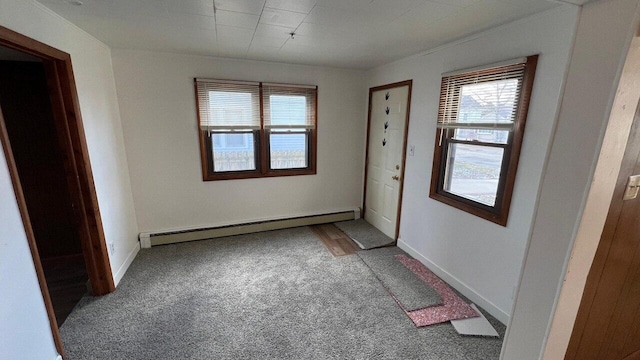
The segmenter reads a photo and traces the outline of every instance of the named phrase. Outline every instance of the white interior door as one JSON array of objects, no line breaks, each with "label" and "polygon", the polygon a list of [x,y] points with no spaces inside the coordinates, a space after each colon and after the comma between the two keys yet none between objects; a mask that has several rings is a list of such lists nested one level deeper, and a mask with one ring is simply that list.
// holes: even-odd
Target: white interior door
[{"label": "white interior door", "polygon": [[396,87],[378,90],[372,89],[370,97],[371,106],[368,135],[366,193],[364,214],[365,220],[380,230],[388,236],[395,239],[396,235],[397,219],[404,162],[404,144],[410,87],[409,83]]}]

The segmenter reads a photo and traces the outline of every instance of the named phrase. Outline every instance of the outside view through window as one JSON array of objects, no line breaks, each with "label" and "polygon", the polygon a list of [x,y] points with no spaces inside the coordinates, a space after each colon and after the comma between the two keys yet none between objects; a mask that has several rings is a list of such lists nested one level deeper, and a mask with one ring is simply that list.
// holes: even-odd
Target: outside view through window
[{"label": "outside view through window", "polygon": [[254,146],[254,136],[251,128],[242,128],[240,124],[250,124],[252,117],[252,97],[251,93],[219,91],[209,91],[209,108],[212,116],[220,126],[229,125],[229,129],[216,129],[211,135],[214,162],[214,172],[220,172],[252,170],[256,170]]},{"label": "outside view through window", "polygon": [[460,144],[451,144],[449,152],[450,156],[447,168],[449,179],[448,188],[446,185],[445,190],[456,195],[464,197],[489,206],[494,206],[495,204],[502,159],[503,149],[499,148],[488,147]]},{"label": "outside view through window", "polygon": [[[269,98],[270,107],[271,125],[278,127],[270,133],[270,164],[272,169],[282,169],[303,168],[307,167],[307,133],[305,129],[295,128],[295,126],[300,126],[304,127],[306,123],[306,113],[307,105],[305,96],[287,95],[271,95]],[[293,126],[290,128],[280,128],[280,126]]]},{"label": "outside view through window", "polygon": [[[211,135],[215,172],[255,170],[255,145],[253,129],[233,125],[241,123],[249,123],[253,115],[252,95],[248,93],[234,92],[209,91],[209,99],[212,116],[217,119],[223,124],[229,124],[229,129],[216,129]],[[305,129],[295,128],[295,126],[304,126],[306,119],[306,100],[305,96],[270,95],[270,105],[271,124],[276,127],[271,132],[269,137],[271,164],[271,169],[280,169],[303,168],[307,167],[307,133]],[[283,126],[292,126],[289,129]]]},{"label": "outside view through window", "polygon": [[[490,206],[495,205],[504,151],[504,146],[507,142],[511,130],[492,130],[491,124],[512,124],[513,114],[516,108],[515,97],[518,84],[518,79],[511,79],[461,86],[461,99],[458,111],[457,123],[466,127],[455,129],[454,140],[460,140],[467,143],[450,143],[449,147],[444,188],[448,192]],[[474,129],[474,123],[479,127]]]}]

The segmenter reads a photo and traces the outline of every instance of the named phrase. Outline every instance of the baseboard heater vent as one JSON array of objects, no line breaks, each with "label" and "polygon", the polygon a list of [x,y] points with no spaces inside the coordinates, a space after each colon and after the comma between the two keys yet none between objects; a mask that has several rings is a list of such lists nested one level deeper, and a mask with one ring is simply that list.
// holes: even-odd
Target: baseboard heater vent
[{"label": "baseboard heater vent", "polygon": [[207,239],[274,230],[342,221],[356,219],[360,217],[360,209],[355,210],[332,213],[280,219],[262,221],[215,227],[183,230],[158,233],[141,233],[140,237],[141,247],[146,248],[153,246]]}]

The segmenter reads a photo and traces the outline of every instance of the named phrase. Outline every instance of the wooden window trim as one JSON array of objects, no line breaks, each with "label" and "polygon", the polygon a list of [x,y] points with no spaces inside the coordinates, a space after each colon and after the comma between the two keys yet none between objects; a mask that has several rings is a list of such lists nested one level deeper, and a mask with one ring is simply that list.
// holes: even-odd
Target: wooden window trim
[{"label": "wooden window trim", "polygon": [[[254,146],[256,157],[256,170],[216,173],[213,172],[213,159],[209,156],[212,152],[208,131],[201,130],[199,126],[200,122],[200,103],[198,94],[197,83],[198,79],[194,79],[194,88],[196,96],[198,136],[199,136],[201,167],[202,171],[203,181],[234,180],[241,179],[262,178],[286,176],[315,175],[317,172],[317,138],[318,122],[317,109],[318,105],[317,85],[315,88],[315,101],[313,109],[315,113],[315,127],[308,130],[307,157],[308,165],[306,168],[284,169],[270,169],[270,156],[269,129],[265,129],[264,120],[263,87],[263,83],[259,82],[259,88],[260,128],[254,132]],[[298,89],[297,85],[292,85],[288,88],[286,84],[279,84],[283,89]]]},{"label": "wooden window trim", "polygon": [[[485,146],[495,146],[503,148],[508,155],[504,156],[498,185],[496,205],[492,207],[447,192],[442,189],[444,173],[446,169],[446,153],[444,149],[446,142],[439,146],[440,140],[444,138],[446,129],[437,129],[435,140],[433,164],[431,177],[430,198],[503,226],[507,225],[508,218],[523,139],[524,132],[537,64],[538,54],[527,57],[520,96],[513,131],[510,132],[507,144],[501,144],[489,145],[483,142],[470,142],[474,145]],[[468,143],[464,141],[455,140],[451,143]]]}]

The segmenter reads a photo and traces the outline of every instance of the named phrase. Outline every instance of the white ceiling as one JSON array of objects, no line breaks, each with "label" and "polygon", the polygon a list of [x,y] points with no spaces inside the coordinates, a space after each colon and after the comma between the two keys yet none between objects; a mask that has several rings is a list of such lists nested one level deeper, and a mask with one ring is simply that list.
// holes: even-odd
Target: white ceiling
[{"label": "white ceiling", "polygon": [[[438,46],[471,34],[552,8],[560,3],[546,0],[215,0],[215,12],[213,0],[82,0],[82,6],[70,4],[71,0],[37,0],[112,47],[117,48],[139,49],[307,64],[367,69]],[[291,40],[290,32],[295,32],[295,37]],[[569,0],[576,3],[584,0]]]}]

